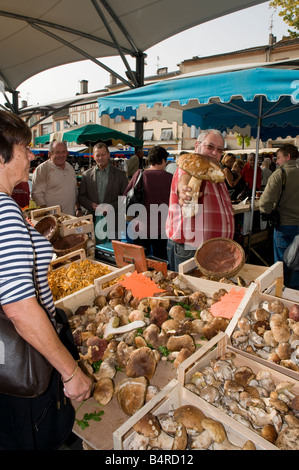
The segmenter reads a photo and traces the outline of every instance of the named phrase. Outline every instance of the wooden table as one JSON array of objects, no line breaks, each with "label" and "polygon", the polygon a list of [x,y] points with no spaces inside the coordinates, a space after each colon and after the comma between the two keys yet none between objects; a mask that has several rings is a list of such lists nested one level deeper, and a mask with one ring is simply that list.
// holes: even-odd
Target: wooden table
[{"label": "wooden table", "polygon": [[[241,202],[241,203],[232,205],[233,209],[235,215],[238,214],[246,213],[251,211],[251,201],[245,204]],[[254,211],[259,210],[259,200],[255,200],[254,209]]]},{"label": "wooden table", "polygon": [[[77,402],[73,402],[74,408],[79,411],[76,414],[76,418],[80,420],[87,413],[92,413],[96,411],[105,411],[100,421],[89,420],[89,427],[82,430],[79,425],[75,422],[73,429],[73,433],[79,437],[90,450],[113,450],[113,433],[130,417],[123,412],[118,403],[116,395],[112,399],[107,405],[103,406],[99,404],[92,398],[88,399],[82,406]],[[150,385],[156,385],[161,390],[174,378],[177,376],[177,370],[171,362],[162,360],[157,364],[157,368]],[[128,377],[124,372],[118,371],[114,379],[115,385]]]}]

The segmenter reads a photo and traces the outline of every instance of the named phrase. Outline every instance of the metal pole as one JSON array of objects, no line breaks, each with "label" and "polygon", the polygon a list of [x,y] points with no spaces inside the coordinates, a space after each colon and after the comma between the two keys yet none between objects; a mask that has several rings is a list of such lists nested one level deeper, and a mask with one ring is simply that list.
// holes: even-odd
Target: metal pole
[{"label": "metal pole", "polygon": [[259,109],[257,125],[256,147],[256,156],[254,166],[254,174],[252,191],[251,204],[250,228],[249,234],[248,249],[249,249],[248,253],[250,253],[251,246],[252,232],[253,227],[254,211],[255,201],[256,187],[257,175],[258,161],[259,147],[260,135],[262,119],[262,100],[263,100],[262,96],[259,96]]},{"label": "metal pole", "polygon": [[[137,87],[141,87],[144,86],[144,70],[145,60],[146,54],[140,53],[136,55],[136,73]],[[138,119],[136,115],[136,119],[134,120],[135,124],[135,137],[140,139],[143,140],[143,127],[144,119]]]}]

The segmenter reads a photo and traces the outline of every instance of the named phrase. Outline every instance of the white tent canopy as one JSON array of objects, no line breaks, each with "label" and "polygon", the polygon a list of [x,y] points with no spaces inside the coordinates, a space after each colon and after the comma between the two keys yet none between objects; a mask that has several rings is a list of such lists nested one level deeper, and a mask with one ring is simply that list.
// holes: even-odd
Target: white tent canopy
[{"label": "white tent canopy", "polygon": [[[6,90],[13,93],[22,82],[38,73],[53,67],[86,59],[90,59],[132,87],[142,85],[144,51],[165,39],[192,27],[224,15],[265,2],[261,0],[228,0],[226,2],[195,0],[28,0],[0,0],[0,84],[3,92],[3,82]],[[127,68],[127,78],[120,77],[97,59],[107,57],[120,55]],[[126,58],[129,55],[136,58],[136,71],[131,70]]]}]

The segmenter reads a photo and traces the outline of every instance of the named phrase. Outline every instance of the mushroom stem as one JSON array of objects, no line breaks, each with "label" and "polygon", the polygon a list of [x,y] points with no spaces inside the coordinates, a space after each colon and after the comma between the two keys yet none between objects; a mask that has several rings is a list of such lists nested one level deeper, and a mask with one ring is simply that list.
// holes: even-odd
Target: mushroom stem
[{"label": "mushroom stem", "polygon": [[190,202],[186,203],[182,208],[183,216],[188,218],[194,216],[198,213],[198,199],[202,180],[192,176],[188,184],[188,186],[191,188],[191,192],[189,194],[191,198],[192,198]]},{"label": "mushroom stem", "polygon": [[114,327],[116,317],[111,317],[107,325],[106,326],[104,333],[104,338],[109,340],[110,339],[111,339],[113,335],[123,334],[136,329],[141,328],[145,326],[145,322],[140,320],[138,321],[134,321],[126,325],[118,327]]}]

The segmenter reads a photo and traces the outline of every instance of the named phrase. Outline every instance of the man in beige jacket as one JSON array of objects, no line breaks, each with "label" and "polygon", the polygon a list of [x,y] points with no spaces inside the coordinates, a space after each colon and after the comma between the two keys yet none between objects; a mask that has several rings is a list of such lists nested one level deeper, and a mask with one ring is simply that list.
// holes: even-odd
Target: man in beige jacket
[{"label": "man in beige jacket", "polygon": [[79,206],[76,209],[77,195],[77,183],[75,171],[72,166],[66,160],[68,155],[68,151],[65,142],[53,141],[50,146],[48,155],[49,159],[38,166],[33,173],[32,182],[32,198],[37,205],[41,207],[47,207],[56,205],[60,205],[63,213],[75,216]]}]

